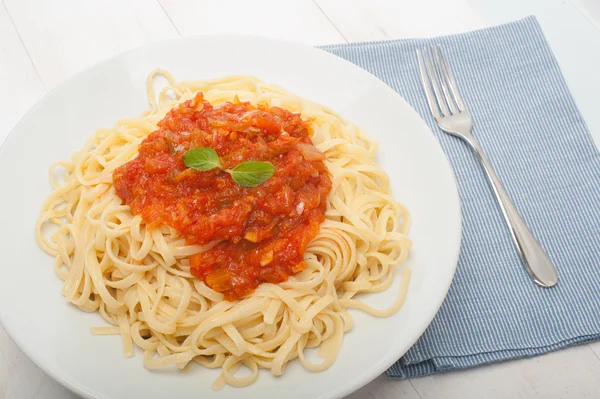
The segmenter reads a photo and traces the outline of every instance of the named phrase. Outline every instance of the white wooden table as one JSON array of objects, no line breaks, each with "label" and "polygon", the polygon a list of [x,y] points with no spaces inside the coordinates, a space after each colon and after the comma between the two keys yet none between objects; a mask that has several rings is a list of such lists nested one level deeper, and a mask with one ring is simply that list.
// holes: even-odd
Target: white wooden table
[{"label": "white wooden table", "polygon": [[[238,33],[268,36],[316,45],[320,44],[439,35],[475,29],[535,14],[539,19],[571,89],[596,141],[600,144],[600,116],[596,94],[600,88],[600,3],[596,0],[257,0],[3,0],[0,4],[0,143],[29,108],[47,92],[71,75],[101,60],[137,46],[179,36],[205,34]],[[468,399],[493,398],[600,398],[600,343],[575,347],[531,359],[513,361],[427,377],[401,381],[380,377],[354,394],[350,398]],[[0,398],[76,398],[37,367],[19,350],[0,326]]]}]

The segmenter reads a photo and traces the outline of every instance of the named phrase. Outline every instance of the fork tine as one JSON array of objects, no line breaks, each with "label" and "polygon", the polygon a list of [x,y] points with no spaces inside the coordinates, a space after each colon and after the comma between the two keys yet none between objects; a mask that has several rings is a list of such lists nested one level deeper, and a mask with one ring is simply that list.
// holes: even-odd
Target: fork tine
[{"label": "fork tine", "polygon": [[437,102],[439,106],[442,116],[447,116],[451,114],[449,110],[438,82],[438,73],[433,64],[432,59],[433,52],[431,47],[423,49],[425,63]]},{"label": "fork tine", "polygon": [[454,100],[453,101],[453,96],[450,92],[447,74],[442,65],[439,53],[439,44],[438,46],[432,46],[433,63],[435,67],[436,75],[440,83],[444,98],[452,114],[457,114],[457,107]]},{"label": "fork tine", "polygon": [[443,72],[449,84],[449,87],[453,97],[458,107],[461,112],[465,110],[465,106],[459,93],[458,88],[455,81],[452,73],[450,69],[443,53],[440,45],[438,43],[437,50],[438,56],[441,62]]},{"label": "fork tine", "polygon": [[420,73],[424,89],[426,94],[427,102],[432,113],[435,119],[437,119],[441,117],[438,107],[435,95],[432,88],[429,77],[428,77],[423,58],[423,55],[420,49],[416,49]]}]

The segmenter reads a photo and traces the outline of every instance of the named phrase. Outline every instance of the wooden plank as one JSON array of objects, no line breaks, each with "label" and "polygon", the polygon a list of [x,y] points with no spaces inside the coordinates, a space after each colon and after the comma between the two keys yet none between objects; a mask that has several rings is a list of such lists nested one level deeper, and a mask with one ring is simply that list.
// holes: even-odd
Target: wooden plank
[{"label": "wooden plank", "polygon": [[204,0],[200,1],[186,0],[160,0],[165,10],[182,35],[219,34],[245,34],[277,38],[314,45],[345,42],[345,40],[312,0],[255,0],[251,1],[243,0]]},{"label": "wooden plank", "polygon": [[67,399],[75,399],[79,397],[73,394],[47,375],[25,356],[21,350],[17,347],[6,333],[2,327],[0,327],[0,398],[22,398]]},{"label": "wooden plank", "polygon": [[2,143],[10,131],[26,111],[45,94],[45,90],[13,25],[9,15],[4,7],[0,4],[0,85],[3,93],[0,97],[0,144]]},{"label": "wooden plank", "polygon": [[412,37],[426,37],[442,35],[481,28],[486,25],[467,0],[422,1],[400,0],[314,0],[342,34],[350,41],[366,41],[392,39]]},{"label": "wooden plank", "polygon": [[590,347],[594,352],[599,359],[600,359],[600,342],[595,342],[588,345],[590,346]]},{"label": "wooden plank", "polygon": [[370,383],[352,394],[347,396],[346,399],[422,399],[419,394],[408,380],[396,380],[383,375],[381,375]]},{"label": "wooden plank", "polygon": [[532,358],[515,361],[509,361],[457,372],[449,372],[423,378],[412,379],[411,382],[423,399],[489,399],[522,398],[533,399],[598,397],[600,390],[600,361],[587,344]]},{"label": "wooden plank", "polygon": [[96,1],[62,0],[59,7],[54,1],[36,0],[6,0],[5,5],[46,87],[50,89],[72,74],[114,55],[142,45],[178,36],[178,33],[158,3],[141,0],[110,0]]},{"label": "wooden plank", "polygon": [[571,3],[589,20],[595,25],[597,29],[600,29],[600,3],[596,0],[567,0]]}]

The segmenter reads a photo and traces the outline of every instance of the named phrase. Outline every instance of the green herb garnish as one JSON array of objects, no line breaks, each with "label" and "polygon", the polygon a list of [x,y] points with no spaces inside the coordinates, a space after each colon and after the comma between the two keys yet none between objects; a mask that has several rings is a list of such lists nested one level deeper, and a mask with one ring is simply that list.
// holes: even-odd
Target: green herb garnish
[{"label": "green herb garnish", "polygon": [[239,164],[232,169],[226,169],[221,166],[218,155],[214,149],[205,147],[203,148],[197,148],[189,151],[184,155],[183,160],[185,165],[190,168],[201,171],[207,171],[216,168],[218,168],[230,174],[233,180],[238,184],[245,187],[255,187],[263,183],[271,177],[272,177],[275,171],[275,167],[270,162],[252,161],[246,161]]},{"label": "green herb garnish", "polygon": [[275,168],[270,162],[251,161],[247,161],[239,164],[231,170],[227,171],[235,182],[240,185],[246,187],[254,187],[259,185],[269,179],[275,173]]},{"label": "green herb garnish", "polygon": [[216,167],[223,169],[220,164],[218,155],[214,149],[210,148],[196,148],[189,151],[184,155],[183,160],[185,165],[193,169],[201,171],[205,171],[210,170]]}]

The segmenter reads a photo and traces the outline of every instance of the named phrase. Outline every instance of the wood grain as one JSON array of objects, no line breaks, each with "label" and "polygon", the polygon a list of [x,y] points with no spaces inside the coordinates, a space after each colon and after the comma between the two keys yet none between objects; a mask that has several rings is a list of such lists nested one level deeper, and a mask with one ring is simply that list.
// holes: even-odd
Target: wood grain
[{"label": "wood grain", "polygon": [[2,143],[12,128],[31,106],[44,95],[46,91],[37,74],[22,43],[9,15],[4,7],[0,4],[0,88],[2,88],[2,95],[0,95],[0,143]]},{"label": "wood grain", "polygon": [[346,399],[422,399],[409,380],[398,380],[392,379],[384,375],[381,375],[370,383],[358,390],[352,394],[347,396]]},{"label": "wood grain", "polygon": [[230,0],[226,2],[219,0],[205,0],[201,1],[183,0],[160,0],[166,12],[183,36],[206,34],[246,34],[277,38],[285,40],[315,45],[345,42],[344,38],[315,4],[310,0],[255,0],[251,1],[243,0]]},{"label": "wood grain", "polygon": [[37,0],[5,0],[5,5],[42,80],[49,90],[69,76],[111,56],[150,43],[179,36],[176,30],[157,2],[142,0],[114,0],[92,1],[70,0],[51,1]]},{"label": "wood grain", "polygon": [[418,37],[428,37],[449,34],[482,28],[486,25],[469,4],[468,0],[451,0],[430,2],[426,1],[402,0],[315,0],[339,31],[350,41],[366,41]]},{"label": "wood grain", "polygon": [[508,398],[539,399],[562,398],[597,398],[600,391],[600,362],[588,345],[582,345],[532,358],[509,361],[479,367],[463,371],[444,373],[424,378],[412,379],[411,381],[422,399],[501,399]]},{"label": "wood grain", "polygon": [[598,358],[599,360],[600,358],[600,342],[594,342],[589,345],[590,347],[594,352]]}]

